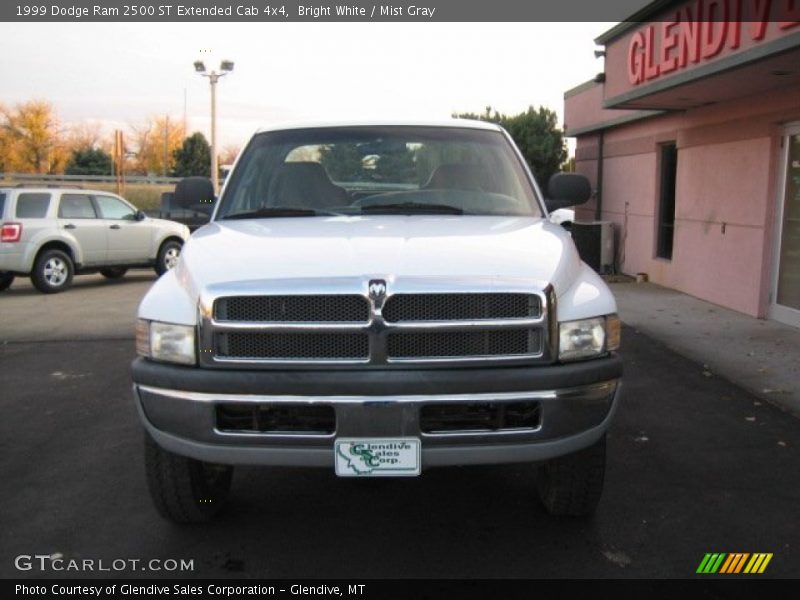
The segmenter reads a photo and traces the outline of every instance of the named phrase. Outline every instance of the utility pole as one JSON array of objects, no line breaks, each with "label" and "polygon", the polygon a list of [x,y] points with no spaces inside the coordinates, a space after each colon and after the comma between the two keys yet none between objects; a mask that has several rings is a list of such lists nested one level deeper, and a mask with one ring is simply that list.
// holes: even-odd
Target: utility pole
[{"label": "utility pole", "polygon": [[163,176],[167,178],[168,172],[168,157],[169,135],[169,117],[167,114],[165,117],[164,146],[164,151]]}]

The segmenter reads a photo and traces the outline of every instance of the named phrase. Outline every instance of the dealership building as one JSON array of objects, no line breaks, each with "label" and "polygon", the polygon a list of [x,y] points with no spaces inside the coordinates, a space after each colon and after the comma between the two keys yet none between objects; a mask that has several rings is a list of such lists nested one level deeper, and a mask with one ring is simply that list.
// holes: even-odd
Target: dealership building
[{"label": "dealership building", "polygon": [[657,0],[595,40],[605,53],[605,70],[594,79],[564,93],[566,135],[576,138],[576,170],[589,178],[596,192],[591,201],[576,210],[578,221],[609,221],[614,223],[615,267],[625,274],[647,274],[648,280],[744,313],[800,326],[800,0],[695,0],[688,2]]}]

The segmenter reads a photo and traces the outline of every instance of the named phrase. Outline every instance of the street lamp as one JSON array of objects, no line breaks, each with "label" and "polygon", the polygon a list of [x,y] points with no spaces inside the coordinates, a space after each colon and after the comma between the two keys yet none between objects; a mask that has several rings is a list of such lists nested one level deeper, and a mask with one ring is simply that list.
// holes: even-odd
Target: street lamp
[{"label": "street lamp", "polygon": [[226,59],[220,62],[220,70],[208,72],[202,61],[195,61],[194,64],[195,71],[202,76],[209,79],[211,94],[211,177],[214,190],[216,194],[219,190],[218,173],[218,164],[216,140],[216,85],[219,79],[234,70],[234,62]]}]

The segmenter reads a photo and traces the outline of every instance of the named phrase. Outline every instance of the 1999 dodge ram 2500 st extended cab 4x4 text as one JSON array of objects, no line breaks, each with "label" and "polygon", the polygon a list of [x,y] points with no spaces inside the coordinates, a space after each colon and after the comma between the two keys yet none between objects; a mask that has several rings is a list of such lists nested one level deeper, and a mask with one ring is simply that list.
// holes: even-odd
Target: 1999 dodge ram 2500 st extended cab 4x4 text
[{"label": "1999 dodge ram 2500 st extended cab 4x4 text", "polygon": [[[587,180],[577,175],[555,174],[544,197],[511,138],[499,126],[455,120],[437,124],[370,124],[288,127],[255,133],[235,164],[207,225],[196,231],[185,245],[177,266],[156,282],[140,304],[137,325],[137,358],[133,365],[134,397],[146,432],[145,453],[149,489],[160,514],[178,522],[211,518],[225,503],[234,464],[328,467],[342,477],[413,476],[433,466],[529,462],[537,465],[538,497],[553,515],[591,514],[601,495],[605,464],[605,434],[617,406],[622,368],[618,350],[620,330],[615,301],[599,276],[582,263],[567,232],[546,220],[547,210],[585,202],[591,193]],[[174,199],[184,206],[214,202],[210,181],[191,177],[178,184]]]}]

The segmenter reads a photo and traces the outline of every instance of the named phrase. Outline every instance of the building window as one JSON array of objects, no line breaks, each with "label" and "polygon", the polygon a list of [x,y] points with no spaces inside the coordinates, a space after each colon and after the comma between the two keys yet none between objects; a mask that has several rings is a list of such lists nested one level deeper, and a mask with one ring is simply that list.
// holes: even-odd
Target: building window
[{"label": "building window", "polygon": [[660,146],[660,177],[657,230],[656,257],[671,260],[673,251],[675,211],[675,201],[678,149],[675,143],[669,143]]}]

